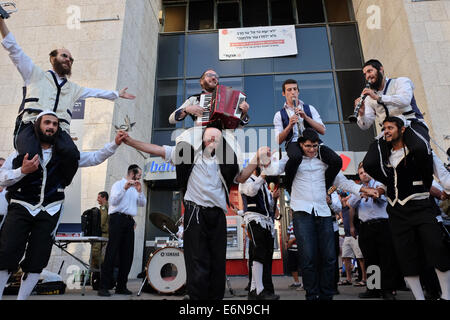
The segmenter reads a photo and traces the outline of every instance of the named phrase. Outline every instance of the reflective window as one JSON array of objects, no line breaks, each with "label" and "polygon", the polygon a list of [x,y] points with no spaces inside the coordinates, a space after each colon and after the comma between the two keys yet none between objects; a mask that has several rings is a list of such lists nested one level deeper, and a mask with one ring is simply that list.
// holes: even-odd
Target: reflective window
[{"label": "reflective window", "polygon": [[358,125],[354,123],[344,124],[345,134],[344,139],[348,149],[346,150],[357,151],[367,151],[370,143],[374,140],[375,134],[375,130],[373,126],[367,130],[360,129]]},{"label": "reflective window", "polygon": [[174,127],[174,125],[169,124],[168,119],[170,115],[173,111],[183,103],[183,80],[169,80],[167,81],[158,81],[157,86],[158,86],[157,91],[155,109],[153,124],[155,128],[165,128]]},{"label": "reflective window", "polygon": [[205,34],[191,34],[187,36],[188,45],[187,58],[187,77],[200,77],[205,70],[211,68],[218,72],[220,76],[239,74],[242,74],[242,61],[238,60],[220,61],[218,57],[218,33],[209,33]]},{"label": "reflective window", "polygon": [[275,133],[272,126],[263,126],[261,127],[245,127],[242,129],[237,129],[235,132],[236,139],[241,149],[241,152],[251,153],[252,152],[256,152],[259,147],[264,146],[270,146],[273,152],[278,151],[278,145],[275,138]]},{"label": "reflective window", "polygon": [[325,22],[323,7],[322,1],[318,0],[296,0],[297,9],[299,22],[300,24],[305,23],[321,23]]},{"label": "reflective window", "polygon": [[337,73],[339,89],[340,98],[341,102],[344,121],[348,119],[348,116],[352,115],[354,110],[354,102],[360,95],[365,86],[365,82],[364,77],[362,71],[341,71]]},{"label": "reflective window", "polygon": [[245,79],[245,89],[244,91],[247,96],[247,101],[250,106],[249,112],[250,122],[251,125],[273,124],[273,119],[275,112],[274,85],[274,76],[247,76]]},{"label": "reflective window", "polygon": [[205,1],[191,1],[189,4],[189,30],[193,30],[212,29],[214,28],[214,2],[207,0]]},{"label": "reflective window", "polygon": [[175,139],[171,139],[176,137],[175,135],[172,137],[173,130],[153,130],[152,136],[151,143],[161,145],[167,145],[171,146],[175,144]]},{"label": "reflective window", "polygon": [[361,56],[356,27],[357,26],[353,24],[349,25],[331,26],[330,28],[335,59],[336,67],[337,69],[354,68],[361,68],[362,65]]},{"label": "reflective window", "polygon": [[163,35],[159,37],[158,54],[158,77],[182,77],[184,73],[184,39],[185,39],[184,35]]},{"label": "reflective window", "polygon": [[247,74],[268,73],[274,72],[273,71],[273,64],[274,58],[260,58],[256,59],[248,59],[244,60],[244,73]]},{"label": "reflective window", "polygon": [[338,121],[338,113],[333,78],[331,73],[316,73],[314,74],[300,74],[276,76],[275,79],[275,94],[277,110],[278,110],[285,104],[285,99],[282,95],[282,84],[285,80],[290,78],[298,81],[299,89],[299,97],[305,104],[312,105],[319,113],[323,122],[328,121]]},{"label": "reflective window", "polygon": [[323,70],[327,70],[331,69],[331,65],[328,42],[327,35],[325,27],[318,27],[316,28],[297,28],[296,33],[298,54],[294,56],[275,58],[274,63],[275,72],[287,72],[302,71]]},{"label": "reflective window", "polygon": [[336,151],[344,150],[343,148],[341,136],[340,128],[339,124],[326,124],[326,130],[325,135],[319,135],[324,144],[332,149]]}]

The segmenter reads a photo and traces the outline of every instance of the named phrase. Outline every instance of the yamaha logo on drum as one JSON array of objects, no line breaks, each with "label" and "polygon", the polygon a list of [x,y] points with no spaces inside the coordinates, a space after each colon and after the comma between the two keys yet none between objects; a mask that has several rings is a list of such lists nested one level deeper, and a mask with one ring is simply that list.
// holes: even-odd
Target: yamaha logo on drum
[{"label": "yamaha logo on drum", "polygon": [[163,257],[164,256],[179,256],[179,252],[165,252],[167,253],[161,252],[161,254],[159,254]]}]

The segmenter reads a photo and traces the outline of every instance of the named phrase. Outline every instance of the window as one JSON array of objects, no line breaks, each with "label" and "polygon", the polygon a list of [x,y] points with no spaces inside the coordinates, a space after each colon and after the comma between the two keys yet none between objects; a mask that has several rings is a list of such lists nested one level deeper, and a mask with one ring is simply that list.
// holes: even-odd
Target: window
[{"label": "window", "polygon": [[323,9],[323,5],[321,0],[296,0],[297,9],[298,15],[298,19],[300,24],[305,23],[321,23],[325,22],[324,14]]},{"label": "window", "polygon": [[280,108],[275,108],[274,89],[274,76],[249,76],[245,78],[245,88],[244,92],[247,96],[247,101],[250,106],[249,112],[250,122],[251,125],[269,125],[273,124],[273,119],[275,112]]},{"label": "window", "polygon": [[174,127],[174,125],[169,124],[168,119],[171,113],[178,107],[183,103],[183,80],[166,80],[164,81],[158,81],[157,93],[156,98],[153,126],[156,128],[167,128]]},{"label": "window", "polygon": [[354,68],[361,68],[362,65],[361,56],[356,25],[352,24],[350,25],[331,26],[330,28],[332,40],[332,44],[334,51],[335,60],[337,69]]},{"label": "window", "polygon": [[205,1],[191,1],[189,4],[189,30],[214,29],[214,5],[213,1],[207,0]]},{"label": "window", "polygon": [[294,13],[291,0],[270,0],[271,16],[271,25],[286,25],[295,24],[296,22],[294,17]]},{"label": "window", "polygon": [[159,36],[158,55],[158,77],[179,77],[183,76],[184,70],[184,53],[185,35],[171,35],[169,36]]},{"label": "window", "polygon": [[232,2],[221,2],[217,3],[217,29],[230,28],[236,28],[240,27],[240,16],[239,1]]},{"label": "window", "polygon": [[295,56],[283,57],[275,59],[274,64],[275,72],[292,72],[299,71],[322,70],[331,70],[331,62],[330,58],[327,33],[325,27],[317,27],[315,28],[297,28],[296,33],[298,54]]},{"label": "window", "polygon": [[349,7],[348,2],[347,0],[324,0],[325,2],[326,9],[328,22],[339,22],[350,21]]},{"label": "window", "polygon": [[186,6],[184,5],[182,6],[169,6],[165,7],[164,31],[165,32],[185,31],[186,10]]},{"label": "window", "polygon": [[354,100],[359,97],[365,85],[365,81],[363,76],[362,71],[340,71],[336,73],[338,82],[340,99],[342,107],[343,119],[345,122],[348,118],[348,116],[352,115],[354,110]]},{"label": "window", "polygon": [[244,27],[261,26],[265,26],[269,25],[268,20],[268,5],[266,0],[242,0],[242,4],[243,24]]}]

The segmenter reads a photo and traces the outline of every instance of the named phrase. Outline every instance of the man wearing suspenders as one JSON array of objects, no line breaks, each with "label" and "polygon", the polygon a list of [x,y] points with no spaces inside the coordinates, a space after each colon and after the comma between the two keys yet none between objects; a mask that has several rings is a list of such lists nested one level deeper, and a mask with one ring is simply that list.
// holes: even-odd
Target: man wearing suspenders
[{"label": "man wearing suspenders", "polygon": [[[303,132],[306,128],[311,128],[321,135],[325,134],[325,126],[322,121],[320,115],[314,107],[306,104],[298,98],[299,90],[297,81],[293,79],[286,79],[282,86],[282,93],[286,100],[282,109],[275,114],[273,121],[278,144],[285,142],[285,147],[290,160],[286,165],[285,188],[289,193],[297,170],[301,163],[303,158],[302,150],[297,142],[298,138],[302,136]],[[332,183],[342,167],[342,159],[332,150],[321,143],[318,153],[318,156],[328,167],[325,173],[326,183],[324,193],[332,186]]]}]

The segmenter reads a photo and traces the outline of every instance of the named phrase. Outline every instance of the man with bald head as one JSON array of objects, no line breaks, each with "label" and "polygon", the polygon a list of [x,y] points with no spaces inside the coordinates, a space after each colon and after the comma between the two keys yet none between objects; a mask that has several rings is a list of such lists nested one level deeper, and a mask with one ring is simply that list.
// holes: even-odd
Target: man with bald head
[{"label": "man with bald head", "polygon": [[224,298],[226,275],[225,271],[227,238],[226,221],[227,204],[229,203],[228,192],[232,184],[243,183],[248,179],[257,166],[270,158],[270,149],[262,146],[246,168],[241,170],[236,158],[228,161],[225,154],[230,142],[226,131],[222,132],[216,128],[210,127],[203,130],[197,127],[202,134],[202,142],[195,145],[185,145],[181,151],[179,139],[176,147],[156,145],[135,140],[128,136],[123,142],[141,151],[158,156],[176,165],[177,181],[181,188],[183,194],[184,214],[184,230],[183,241],[187,278],[186,287],[190,300],[219,300]]},{"label": "man with bald head", "polygon": [[66,159],[65,163],[68,174],[68,184],[77,170],[80,154],[70,136],[70,125],[73,109],[76,101],[92,97],[113,100],[120,97],[126,99],[132,99],[136,97],[126,92],[127,88],[117,91],[84,88],[68,80],[71,75],[74,59],[68,49],[56,49],[51,52],[49,58],[52,68],[46,72],[39,67],[28,57],[17,43],[13,35],[7,27],[4,19],[0,18],[0,32],[3,38],[2,45],[7,50],[12,61],[17,68],[24,81],[23,98],[19,111],[14,132],[14,146],[20,155],[28,154],[32,157],[39,153],[40,145],[33,132],[33,124],[41,111],[50,110],[56,113],[59,119],[61,133],[55,143],[55,148],[62,158]]}]

